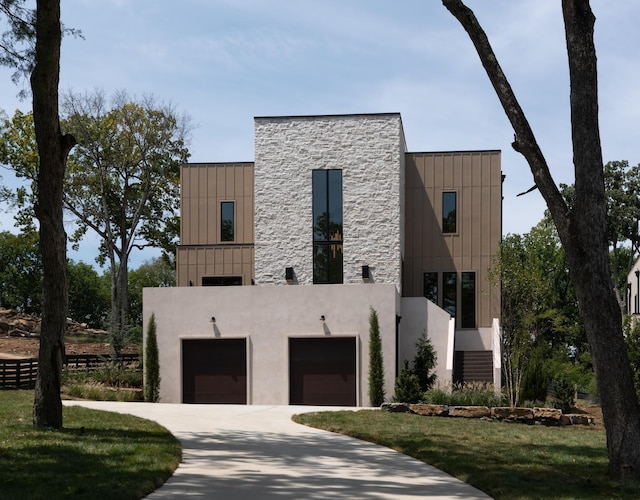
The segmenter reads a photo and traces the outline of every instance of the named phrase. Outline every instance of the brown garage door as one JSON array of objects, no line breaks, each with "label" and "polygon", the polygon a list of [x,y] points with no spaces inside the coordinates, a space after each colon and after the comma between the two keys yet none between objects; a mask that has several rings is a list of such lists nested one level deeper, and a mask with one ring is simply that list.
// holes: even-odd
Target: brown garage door
[{"label": "brown garage door", "polygon": [[247,404],[247,390],[246,339],[184,339],[182,343],[183,389],[183,403]]},{"label": "brown garage door", "polygon": [[325,405],[356,406],[356,340],[353,336],[348,338],[293,338],[289,339],[290,371],[290,404],[307,405]]}]

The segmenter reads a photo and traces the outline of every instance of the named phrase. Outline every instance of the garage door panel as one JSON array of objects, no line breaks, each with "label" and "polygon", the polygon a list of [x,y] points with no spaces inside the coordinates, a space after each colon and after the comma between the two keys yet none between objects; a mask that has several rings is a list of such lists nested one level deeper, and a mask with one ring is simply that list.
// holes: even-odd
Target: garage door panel
[{"label": "garage door panel", "polygon": [[290,404],[313,405],[329,405],[356,406],[356,342],[354,337],[347,338],[290,339]]},{"label": "garage door panel", "polygon": [[183,403],[247,404],[247,390],[246,339],[184,339],[183,344]]}]

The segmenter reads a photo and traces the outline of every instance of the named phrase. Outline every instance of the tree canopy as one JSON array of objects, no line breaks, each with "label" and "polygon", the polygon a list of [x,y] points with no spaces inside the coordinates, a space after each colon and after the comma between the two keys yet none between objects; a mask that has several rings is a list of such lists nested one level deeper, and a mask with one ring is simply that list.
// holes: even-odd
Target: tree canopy
[{"label": "tree canopy", "polygon": [[[111,274],[112,329],[116,334],[129,328],[128,263],[132,250],[152,246],[163,249],[166,260],[172,263],[178,236],[179,166],[188,159],[187,142],[190,130],[190,118],[185,115],[179,115],[173,106],[161,103],[151,95],[135,101],[122,91],[109,100],[102,92],[66,95],[63,102],[63,126],[77,138],[79,144],[70,157],[65,179],[64,207],[75,218],[76,230],[70,239],[77,245],[87,231],[93,231],[101,240],[99,260],[101,264],[107,263]],[[38,169],[38,149],[34,139],[32,115],[17,111],[12,118],[3,120],[1,134],[0,160],[12,166],[18,176],[33,180]],[[21,207],[16,218],[23,228],[31,227],[33,218],[30,204],[36,191],[22,187],[15,194],[15,202]]]}]

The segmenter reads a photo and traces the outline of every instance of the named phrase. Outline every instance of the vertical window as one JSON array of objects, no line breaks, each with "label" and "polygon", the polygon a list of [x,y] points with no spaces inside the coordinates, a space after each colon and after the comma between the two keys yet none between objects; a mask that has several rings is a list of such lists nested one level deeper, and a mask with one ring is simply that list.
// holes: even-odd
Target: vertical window
[{"label": "vertical window", "polygon": [[476,272],[461,272],[461,328],[476,328]]},{"label": "vertical window", "polygon": [[457,306],[457,277],[456,272],[443,272],[443,309],[449,313],[451,317],[456,318]]},{"label": "vertical window", "polygon": [[442,192],[442,229],[443,233],[457,233],[457,217],[456,213],[457,203],[457,192]]},{"label": "vertical window", "polygon": [[312,187],[313,235],[313,282],[317,284],[338,283],[343,283],[343,237],[342,230],[343,224],[342,201],[342,170],[313,170],[312,175]]},{"label": "vertical window", "polygon": [[433,303],[438,304],[438,272],[425,272],[423,276],[423,295]]},{"label": "vertical window", "polygon": [[234,241],[234,202],[225,201],[227,202],[221,202],[220,213],[220,226],[221,230],[220,239],[222,241]]}]

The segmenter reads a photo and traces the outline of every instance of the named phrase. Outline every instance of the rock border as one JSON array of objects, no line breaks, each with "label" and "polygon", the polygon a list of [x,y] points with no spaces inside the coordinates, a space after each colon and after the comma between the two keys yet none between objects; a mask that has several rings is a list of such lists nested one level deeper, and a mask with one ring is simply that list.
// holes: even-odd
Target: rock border
[{"label": "rock border", "polygon": [[410,413],[425,416],[476,418],[509,422],[525,423],[531,425],[558,425],[562,426],[577,425],[595,425],[595,421],[592,416],[580,414],[563,414],[562,410],[558,409],[538,407],[531,408],[519,407],[514,408],[506,407],[467,406],[428,404],[383,403],[380,408],[385,411],[397,413]]}]

